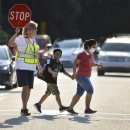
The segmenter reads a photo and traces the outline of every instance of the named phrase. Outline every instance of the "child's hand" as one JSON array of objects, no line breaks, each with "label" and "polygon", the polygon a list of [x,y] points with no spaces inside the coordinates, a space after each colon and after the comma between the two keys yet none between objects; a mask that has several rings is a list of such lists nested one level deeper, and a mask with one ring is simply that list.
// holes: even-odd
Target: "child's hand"
[{"label": "child's hand", "polygon": [[97,67],[99,68],[104,67],[100,64],[98,64]]},{"label": "child's hand", "polygon": [[73,81],[76,77],[76,74],[73,74],[72,77]]},{"label": "child's hand", "polygon": [[71,74],[71,79],[74,80],[75,79]]},{"label": "child's hand", "polygon": [[71,76],[69,73],[68,77],[69,77],[73,80],[72,74]]},{"label": "child's hand", "polygon": [[43,76],[43,70],[41,68],[38,73],[39,73],[39,76]]}]

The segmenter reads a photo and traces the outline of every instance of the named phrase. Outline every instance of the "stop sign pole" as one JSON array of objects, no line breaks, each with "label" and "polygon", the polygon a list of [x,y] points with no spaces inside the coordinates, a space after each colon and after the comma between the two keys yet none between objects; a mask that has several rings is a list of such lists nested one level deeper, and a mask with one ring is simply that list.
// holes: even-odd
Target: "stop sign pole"
[{"label": "stop sign pole", "polygon": [[17,27],[21,28],[25,26],[26,24],[30,22],[32,13],[28,6],[25,4],[15,4],[14,7],[13,5],[9,11],[8,16],[8,20],[11,25],[15,28]]}]

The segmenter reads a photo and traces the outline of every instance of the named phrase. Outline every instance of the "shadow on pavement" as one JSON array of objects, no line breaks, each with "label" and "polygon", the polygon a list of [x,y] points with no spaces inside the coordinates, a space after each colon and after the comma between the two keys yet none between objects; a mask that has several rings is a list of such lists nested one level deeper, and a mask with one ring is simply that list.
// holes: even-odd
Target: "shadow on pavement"
[{"label": "shadow on pavement", "polygon": [[58,115],[43,115],[41,116],[33,116],[33,118],[42,119],[44,119],[50,121],[54,121],[52,120],[58,119],[57,116]]},{"label": "shadow on pavement", "polygon": [[19,116],[21,117],[13,118],[6,120],[2,123],[0,123],[0,128],[11,128],[15,125],[21,125],[25,122],[28,122],[29,121],[28,117],[23,116]]},{"label": "shadow on pavement", "polygon": [[91,117],[89,116],[81,117],[83,116],[71,116],[73,117],[69,118],[69,120],[74,121],[81,123],[91,123]]},{"label": "shadow on pavement", "polygon": [[[67,119],[71,121],[74,121],[80,123],[85,123],[85,124],[87,123],[91,123],[92,118],[90,118],[92,117],[88,115],[82,116],[75,115],[69,114],[57,114],[55,115],[43,115],[33,116],[33,118],[42,119],[44,119],[49,121],[53,121],[53,120],[62,118],[63,120],[63,118]],[[94,120],[97,121],[99,120]]]}]

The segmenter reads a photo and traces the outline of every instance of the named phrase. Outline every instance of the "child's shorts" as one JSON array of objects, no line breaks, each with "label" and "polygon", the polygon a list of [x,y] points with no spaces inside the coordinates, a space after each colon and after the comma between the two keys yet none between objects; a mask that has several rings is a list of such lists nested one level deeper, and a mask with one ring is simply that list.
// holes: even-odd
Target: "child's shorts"
[{"label": "child's shorts", "polygon": [[47,83],[47,87],[46,94],[48,94],[59,95],[60,94],[57,84]]}]

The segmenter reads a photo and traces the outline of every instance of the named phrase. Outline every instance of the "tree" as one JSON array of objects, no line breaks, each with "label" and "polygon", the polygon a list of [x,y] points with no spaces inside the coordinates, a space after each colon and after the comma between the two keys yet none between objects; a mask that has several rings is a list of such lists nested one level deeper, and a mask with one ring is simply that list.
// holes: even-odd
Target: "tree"
[{"label": "tree", "polygon": [[109,36],[113,34],[114,33],[125,32],[127,29],[127,33],[129,29],[129,24],[130,18],[129,14],[130,2],[129,0],[80,0],[81,5],[82,9],[82,13],[77,24],[81,25],[80,26],[80,33],[83,38],[96,38],[102,36]]},{"label": "tree", "polygon": [[38,12],[33,12],[33,18],[40,19],[37,21],[45,21],[46,23],[47,28],[47,32],[46,33],[50,35],[52,38],[53,39],[60,37],[60,38],[64,37],[75,37],[79,35],[78,25],[77,27],[76,23],[77,19],[81,13],[81,9],[79,0],[45,0],[41,1],[39,0],[33,2],[35,3],[32,3],[36,6],[33,6],[33,10],[36,10],[36,8]]},{"label": "tree", "polygon": [[69,38],[80,37],[84,39],[93,38],[97,38],[101,36],[109,36],[113,34],[113,33],[130,32],[130,25],[129,27],[130,19],[130,14],[129,16],[130,8],[130,0],[21,0],[2,0],[1,7],[2,5],[2,29],[6,30],[11,36],[14,32],[14,30],[8,22],[7,15],[9,10],[12,6],[13,5],[17,3],[24,3],[28,5],[32,11],[32,20],[36,21],[39,25],[38,33],[41,33],[40,28],[42,21],[43,23],[44,20],[46,33],[51,36],[53,42],[56,38]]},{"label": "tree", "polygon": [[8,35],[5,31],[0,28],[0,45],[4,45],[7,44],[8,40]]}]

